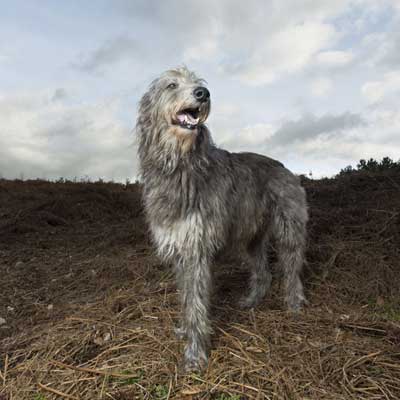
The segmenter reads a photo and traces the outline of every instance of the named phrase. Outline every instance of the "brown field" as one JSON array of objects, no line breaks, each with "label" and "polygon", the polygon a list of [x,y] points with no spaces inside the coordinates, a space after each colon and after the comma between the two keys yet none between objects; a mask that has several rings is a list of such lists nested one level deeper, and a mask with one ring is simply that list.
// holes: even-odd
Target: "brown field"
[{"label": "brown field", "polygon": [[236,307],[237,294],[245,290],[246,271],[235,261],[215,266],[216,288],[213,304],[214,333],[209,368],[201,375],[184,375],[179,367],[183,344],[175,338],[173,328],[179,316],[178,298],[170,268],[162,265],[154,255],[148,236],[140,203],[139,185],[0,180],[0,363],[0,400],[101,399],[204,399],[227,400],[252,399],[400,399],[400,174],[388,173],[377,174],[355,173],[337,179],[313,181],[305,180],[311,212],[309,245],[304,280],[310,305],[300,316],[293,316],[284,311],[278,278],[262,306],[244,313]]}]

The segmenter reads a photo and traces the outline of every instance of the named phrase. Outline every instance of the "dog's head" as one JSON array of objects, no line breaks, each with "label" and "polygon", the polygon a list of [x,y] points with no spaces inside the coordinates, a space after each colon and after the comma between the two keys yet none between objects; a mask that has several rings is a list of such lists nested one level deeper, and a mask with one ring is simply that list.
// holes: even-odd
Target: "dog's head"
[{"label": "dog's head", "polygon": [[[169,139],[175,138],[180,140],[180,142],[188,144],[193,143],[194,139],[200,128],[206,120],[210,111],[210,92],[206,87],[204,81],[186,68],[184,67],[167,71],[158,78],[152,82],[149,89],[142,98],[140,102],[138,123],[146,126],[146,134],[169,135]],[[168,137],[163,137],[163,141],[168,140]]]}]

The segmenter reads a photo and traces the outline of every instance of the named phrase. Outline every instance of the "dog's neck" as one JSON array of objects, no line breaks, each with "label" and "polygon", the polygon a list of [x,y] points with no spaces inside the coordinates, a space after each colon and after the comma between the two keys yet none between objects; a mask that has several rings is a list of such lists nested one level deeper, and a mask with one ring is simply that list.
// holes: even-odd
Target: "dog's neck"
[{"label": "dog's neck", "polygon": [[159,177],[160,175],[169,176],[183,170],[187,172],[194,171],[198,172],[207,167],[209,161],[208,158],[210,150],[213,146],[212,140],[209,132],[206,126],[200,125],[196,133],[190,135],[196,135],[186,142],[181,139],[183,138],[172,134],[166,141],[161,132],[152,132],[144,127],[137,126],[137,131],[139,142],[138,152],[140,161],[141,173],[144,183],[153,177]]}]

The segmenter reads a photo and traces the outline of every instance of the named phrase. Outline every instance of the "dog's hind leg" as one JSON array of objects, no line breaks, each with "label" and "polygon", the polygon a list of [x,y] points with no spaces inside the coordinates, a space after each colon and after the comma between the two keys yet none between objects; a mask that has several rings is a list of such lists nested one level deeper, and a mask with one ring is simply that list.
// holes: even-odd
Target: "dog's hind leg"
[{"label": "dog's hind leg", "polygon": [[250,285],[250,290],[247,296],[240,300],[239,307],[244,309],[256,307],[262,300],[269,289],[271,284],[272,276],[268,265],[267,248],[267,234],[263,238],[253,241],[248,248],[249,263],[251,268]]},{"label": "dog's hind leg", "polygon": [[285,301],[289,310],[296,312],[300,311],[303,304],[307,303],[303,290],[303,286],[301,280],[301,273],[304,261],[304,256],[306,241],[306,217],[301,213],[303,217],[281,213],[276,216],[277,244],[279,264],[283,270],[284,280]]}]

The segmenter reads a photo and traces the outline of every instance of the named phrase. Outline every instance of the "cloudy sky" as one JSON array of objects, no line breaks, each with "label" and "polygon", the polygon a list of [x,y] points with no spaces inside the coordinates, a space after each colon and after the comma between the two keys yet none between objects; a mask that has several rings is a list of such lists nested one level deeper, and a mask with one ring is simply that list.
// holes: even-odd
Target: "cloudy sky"
[{"label": "cloudy sky", "polygon": [[0,176],[32,178],[85,177],[122,180],[136,176],[137,168],[133,131],[137,102],[152,79],[165,69],[184,64],[208,81],[213,105],[209,125],[217,144],[232,151],[256,151],[280,160],[297,173],[313,173],[314,177],[329,176],[362,158],[389,156],[398,161],[400,156],[400,0],[131,0],[51,1],[3,0],[1,4],[0,27]]}]

